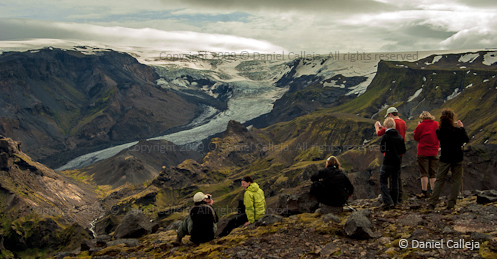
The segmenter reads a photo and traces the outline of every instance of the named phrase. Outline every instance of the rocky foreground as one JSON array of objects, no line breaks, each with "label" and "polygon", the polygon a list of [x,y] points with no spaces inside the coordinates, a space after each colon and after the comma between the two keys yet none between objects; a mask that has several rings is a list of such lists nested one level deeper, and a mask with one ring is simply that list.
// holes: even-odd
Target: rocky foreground
[{"label": "rocky foreground", "polygon": [[[320,209],[314,213],[304,213],[284,217],[277,215],[267,215],[257,223],[236,229],[229,235],[198,246],[188,242],[188,236],[184,238],[181,246],[173,246],[176,235],[175,229],[178,221],[165,228],[159,228],[157,232],[137,238],[123,238],[111,241],[109,236],[103,236],[91,241],[83,242],[81,248],[73,252],[59,253],[56,258],[195,258],[203,257],[216,258],[391,258],[497,258],[497,191],[485,191],[485,193],[466,193],[466,198],[459,200],[454,211],[442,210],[447,205],[444,197],[435,210],[426,210],[425,201],[413,198],[392,210],[384,211],[379,209],[381,204],[377,199],[357,200],[349,204],[354,210],[348,209],[339,214],[323,214]],[[120,233],[121,238],[127,236]]]}]

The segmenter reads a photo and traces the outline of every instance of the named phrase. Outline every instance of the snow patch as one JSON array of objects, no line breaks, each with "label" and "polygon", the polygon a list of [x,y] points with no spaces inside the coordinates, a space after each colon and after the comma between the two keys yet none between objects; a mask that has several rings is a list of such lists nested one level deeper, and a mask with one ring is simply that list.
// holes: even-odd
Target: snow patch
[{"label": "snow patch", "polygon": [[462,66],[461,65],[460,69],[464,69],[468,67]]},{"label": "snow patch", "polygon": [[426,82],[426,77],[423,77],[423,81]]},{"label": "snow patch", "polygon": [[423,89],[424,88],[421,88],[417,90],[414,94],[415,95],[413,95],[408,98],[408,102],[412,102],[411,101],[419,96]]},{"label": "snow patch", "polygon": [[489,52],[484,55],[484,61],[482,63],[489,66],[497,62],[497,52]]},{"label": "snow patch", "polygon": [[473,86],[472,82],[471,84],[470,84],[464,88],[469,88]]},{"label": "snow patch", "polygon": [[345,88],[345,85],[343,84],[337,85],[336,83],[339,81],[335,80],[331,80],[330,82],[326,82],[322,85],[325,87],[332,87],[341,88]]},{"label": "snow patch", "polygon": [[476,60],[479,56],[479,54],[477,53],[468,53],[470,54],[463,55],[459,58],[458,62],[460,62],[467,63],[467,62],[471,63]]},{"label": "snow patch", "polygon": [[485,79],[484,78],[483,83],[489,82],[491,80],[487,79]]},{"label": "snow patch", "polygon": [[448,101],[455,98],[456,97],[460,94],[459,89],[460,88],[456,88],[455,90],[454,88],[454,91],[451,95],[447,97],[447,101]]},{"label": "snow patch", "polygon": [[441,58],[442,59],[443,56],[436,56],[432,59],[434,60],[430,63],[429,62],[425,62],[425,65],[431,65],[438,62]]},{"label": "snow patch", "polygon": [[379,112],[374,113],[371,118],[372,119],[383,110],[387,109],[389,106],[386,102],[384,105],[382,105],[378,111]]}]

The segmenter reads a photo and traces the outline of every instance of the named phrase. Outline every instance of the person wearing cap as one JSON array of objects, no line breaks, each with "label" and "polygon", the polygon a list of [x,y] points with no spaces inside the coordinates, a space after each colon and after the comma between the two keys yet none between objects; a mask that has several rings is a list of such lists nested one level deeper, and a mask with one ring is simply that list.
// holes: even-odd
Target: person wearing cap
[{"label": "person wearing cap", "polygon": [[197,192],[193,197],[194,205],[190,210],[189,215],[187,215],[180,226],[177,231],[177,238],[175,242],[177,244],[181,244],[182,238],[186,235],[190,234],[190,241],[196,244],[204,243],[214,239],[217,228],[218,217],[213,207],[212,208],[213,202],[212,197],[201,192]]},{"label": "person wearing cap", "polygon": [[[393,118],[395,123],[395,128],[405,141],[405,137],[407,126],[406,127],[406,122],[404,120],[400,119],[398,111],[396,107],[392,107],[388,108],[386,113],[385,118]],[[377,121],[374,126],[375,126],[375,130],[377,135],[379,137],[384,135],[386,131],[385,127],[381,126],[381,122]],[[401,171],[400,170],[398,179],[399,195],[399,202],[402,202],[403,195],[403,191],[401,175]],[[391,184],[392,179],[390,177],[390,189],[392,189],[392,182]],[[402,163],[403,154],[401,157],[401,165]]]},{"label": "person wearing cap", "polygon": [[323,204],[334,207],[342,207],[353,194],[354,188],[347,176],[342,172],[340,163],[335,156],[330,156],[326,161],[326,167],[313,175],[311,177],[312,184],[310,193],[317,198],[318,201]]},{"label": "person wearing cap", "polygon": [[[393,118],[386,118],[384,123],[386,130],[381,140],[380,151],[384,153],[384,157],[380,171],[380,179],[381,195],[383,202],[381,209],[387,210],[392,208],[398,204],[399,190],[399,183],[398,179],[401,167],[401,155],[405,153],[406,151],[404,140],[395,128],[395,122]],[[388,178],[392,175],[391,185],[391,189],[388,188]]]},{"label": "person wearing cap", "polygon": [[438,156],[439,146],[439,141],[437,137],[436,132],[439,126],[438,122],[434,120],[434,116],[427,111],[424,111],[419,115],[420,121],[413,134],[414,140],[418,141],[417,150],[417,160],[421,176],[421,193],[416,197],[423,198],[429,198],[428,187],[428,182],[432,191],[434,189],[436,178],[436,172],[438,168],[439,160]]}]

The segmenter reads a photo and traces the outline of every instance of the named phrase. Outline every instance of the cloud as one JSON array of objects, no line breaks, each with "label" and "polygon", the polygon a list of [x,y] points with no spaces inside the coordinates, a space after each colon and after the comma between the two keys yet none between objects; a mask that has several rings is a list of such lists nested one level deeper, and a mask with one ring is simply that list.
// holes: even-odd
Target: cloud
[{"label": "cloud", "polygon": [[[309,0],[305,1],[297,0],[260,0],[244,1],[222,0],[212,0],[208,1],[202,0],[184,0],[180,2],[186,5],[188,9],[197,10],[203,10],[207,9],[212,10],[220,10],[246,12],[294,12],[294,11],[306,13],[313,12],[334,14],[335,13],[360,13],[381,12],[391,10],[392,6],[379,1],[369,0],[350,0],[346,1],[336,0]],[[162,0],[163,3],[167,5],[178,2],[174,0]]]},{"label": "cloud", "polygon": [[450,37],[446,39],[440,43],[445,49],[452,49],[457,48],[461,49],[470,48],[497,48],[497,34],[495,30],[489,31],[491,30],[480,28],[474,27],[474,28],[462,30]]},{"label": "cloud", "polygon": [[186,31],[166,31],[148,28],[136,29],[120,27],[109,27],[85,24],[56,22],[48,22],[35,20],[17,19],[0,19],[0,27],[4,28],[0,36],[0,40],[18,40],[36,38],[44,38],[63,39],[77,41],[93,41],[105,44],[124,46],[137,46],[170,51],[194,51],[203,50],[219,52],[224,51],[247,51],[268,52],[285,50],[283,48],[266,41],[237,36]]},{"label": "cloud", "polygon": [[[235,1],[229,0],[149,0],[140,2],[120,0],[74,2],[67,0],[47,0],[39,3],[33,0],[30,5],[12,0],[4,0],[5,7],[0,8],[0,17],[28,17],[47,22],[19,22],[3,23],[0,39],[12,39],[46,37],[100,41],[111,43],[162,46],[188,51],[194,48],[201,48],[205,41],[205,48],[228,49],[250,48],[252,44],[255,49],[283,49],[321,53],[327,53],[331,51],[404,51],[433,49],[491,47],[497,31],[494,21],[497,17],[496,5],[494,0],[411,0],[358,0],[344,1],[308,0],[272,0]],[[141,35],[141,40],[132,36]]]}]

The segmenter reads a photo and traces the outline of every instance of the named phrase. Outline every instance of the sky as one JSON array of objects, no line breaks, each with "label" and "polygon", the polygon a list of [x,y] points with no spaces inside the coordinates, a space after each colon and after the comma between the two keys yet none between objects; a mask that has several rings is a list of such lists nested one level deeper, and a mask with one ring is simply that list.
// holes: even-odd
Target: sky
[{"label": "sky", "polygon": [[109,45],[130,46],[138,48],[151,48],[163,51],[182,52],[210,51],[215,52],[232,52],[249,51],[269,53],[290,52],[322,53],[341,52],[382,52],[497,48],[497,0],[350,0],[346,1],[330,0],[253,0],[249,1],[235,0],[144,0],[138,1],[118,0],[88,0],[84,1],[54,0],[37,1],[25,0],[0,0],[0,41],[19,41],[35,39],[55,39],[76,42],[96,42]]}]

